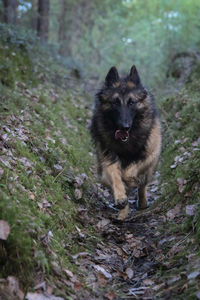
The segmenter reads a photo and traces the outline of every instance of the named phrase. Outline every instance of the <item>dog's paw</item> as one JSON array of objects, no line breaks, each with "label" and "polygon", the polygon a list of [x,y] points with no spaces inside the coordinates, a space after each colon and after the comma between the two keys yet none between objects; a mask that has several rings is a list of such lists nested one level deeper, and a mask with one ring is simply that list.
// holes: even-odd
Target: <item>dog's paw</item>
[{"label": "dog's paw", "polygon": [[125,208],[125,207],[128,203],[128,198],[122,198],[124,199],[119,199],[115,200],[115,206],[116,208],[121,209]]},{"label": "dog's paw", "polygon": [[120,211],[118,215],[118,218],[116,218],[120,221],[121,221],[125,220],[128,216],[130,211],[128,202],[125,207],[122,209]]}]

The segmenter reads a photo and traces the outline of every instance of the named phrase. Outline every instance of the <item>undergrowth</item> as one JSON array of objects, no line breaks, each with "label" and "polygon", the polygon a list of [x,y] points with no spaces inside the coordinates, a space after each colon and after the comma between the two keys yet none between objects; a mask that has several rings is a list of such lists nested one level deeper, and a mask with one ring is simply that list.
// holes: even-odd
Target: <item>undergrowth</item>
[{"label": "undergrowth", "polygon": [[193,70],[184,88],[174,95],[169,98],[163,100],[160,105],[162,113],[163,123],[163,149],[161,157],[161,167],[160,167],[162,187],[162,194],[160,199],[165,207],[168,208],[180,203],[184,206],[191,205],[195,205],[195,212],[194,216],[186,216],[185,222],[182,224],[182,228],[187,231],[194,231],[198,240],[200,239],[200,204],[199,206],[200,191],[199,187],[200,177],[199,171],[200,167],[200,140],[199,136],[200,128],[199,110],[200,112],[199,91],[199,64]]},{"label": "undergrowth", "polygon": [[[87,125],[89,114],[85,97],[68,88],[63,89],[62,85],[58,85],[51,79],[56,78],[55,65],[46,67],[50,59],[44,64],[45,57],[40,48],[37,60],[32,55],[37,47],[37,40],[31,40],[16,31],[12,31],[5,26],[0,26],[1,33],[0,62],[1,117],[0,122],[1,129],[0,140],[0,184],[1,188],[0,195],[0,218],[8,222],[11,229],[8,239],[0,242],[0,277],[3,278],[9,275],[16,275],[25,288],[31,286],[38,273],[42,276],[47,276],[51,281],[51,276],[56,272],[62,272],[65,268],[75,272],[76,267],[72,260],[71,255],[84,250],[86,246],[78,246],[77,240],[79,239],[83,224],[79,223],[77,210],[81,205],[88,206],[90,202],[88,188],[92,181],[91,163],[93,159]],[[88,232],[88,240],[93,231],[89,226],[84,228],[84,232]],[[58,75],[66,72],[57,64]],[[65,286],[62,290],[65,295],[70,288]],[[87,236],[84,243],[87,244]]]}]

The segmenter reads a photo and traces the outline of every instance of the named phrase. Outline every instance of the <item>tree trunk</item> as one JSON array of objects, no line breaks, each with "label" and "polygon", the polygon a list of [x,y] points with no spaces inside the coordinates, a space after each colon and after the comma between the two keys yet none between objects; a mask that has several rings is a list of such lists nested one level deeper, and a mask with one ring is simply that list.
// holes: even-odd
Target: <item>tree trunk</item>
[{"label": "tree trunk", "polygon": [[61,0],[60,10],[59,23],[59,29],[58,38],[60,46],[59,48],[59,52],[61,55],[65,54],[65,50],[66,32],[66,19],[67,5],[67,1],[65,0]]},{"label": "tree trunk", "polygon": [[17,0],[3,0],[4,10],[4,22],[8,24],[16,24],[17,12]]},{"label": "tree trunk", "polygon": [[31,28],[35,31],[37,30],[37,26],[38,12],[37,8],[38,6],[38,0],[31,0],[32,7],[31,10],[31,15],[30,20]]},{"label": "tree trunk", "polygon": [[38,17],[37,28],[37,32],[42,41],[47,41],[48,39],[49,21],[49,0],[39,0],[38,3]]}]

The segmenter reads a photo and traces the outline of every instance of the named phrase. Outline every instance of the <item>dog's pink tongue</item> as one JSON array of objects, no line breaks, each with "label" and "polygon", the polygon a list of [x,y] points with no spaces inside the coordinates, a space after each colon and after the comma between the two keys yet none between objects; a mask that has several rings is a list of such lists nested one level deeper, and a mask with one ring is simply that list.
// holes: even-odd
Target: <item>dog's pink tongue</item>
[{"label": "dog's pink tongue", "polygon": [[128,131],[118,130],[116,130],[115,133],[115,137],[116,141],[118,139],[125,139],[129,137],[129,135]]}]

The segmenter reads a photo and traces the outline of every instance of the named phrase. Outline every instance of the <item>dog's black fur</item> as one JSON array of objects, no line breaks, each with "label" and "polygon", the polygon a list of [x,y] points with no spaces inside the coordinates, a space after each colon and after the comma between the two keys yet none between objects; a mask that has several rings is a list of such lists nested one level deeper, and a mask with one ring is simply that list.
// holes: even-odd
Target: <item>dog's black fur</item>
[{"label": "dog's black fur", "polygon": [[[127,167],[131,163],[144,159],[147,154],[146,151],[146,144],[153,125],[154,121],[157,116],[157,112],[154,103],[153,97],[142,85],[136,69],[134,74],[131,74],[124,78],[119,78],[116,73],[115,69],[111,69],[106,78],[105,83],[101,90],[97,93],[94,114],[93,116],[91,129],[92,137],[96,146],[98,145],[105,156],[106,156],[113,162],[118,159],[120,160],[123,168]],[[126,105],[127,110],[126,114],[129,119],[128,121],[131,125],[130,130],[130,137],[128,142],[124,143],[115,139],[115,131],[120,128],[120,123],[124,123],[120,114],[121,106],[114,104],[110,99],[114,93],[119,93],[122,97],[132,92],[139,101],[144,101],[148,93],[150,101],[141,109],[137,107],[137,101],[135,105]],[[102,109],[105,102],[111,103],[107,109]],[[116,81],[120,81],[120,85],[115,87],[112,86]],[[135,87],[130,87],[126,84],[133,81]],[[144,121],[149,124],[144,126]]]}]

